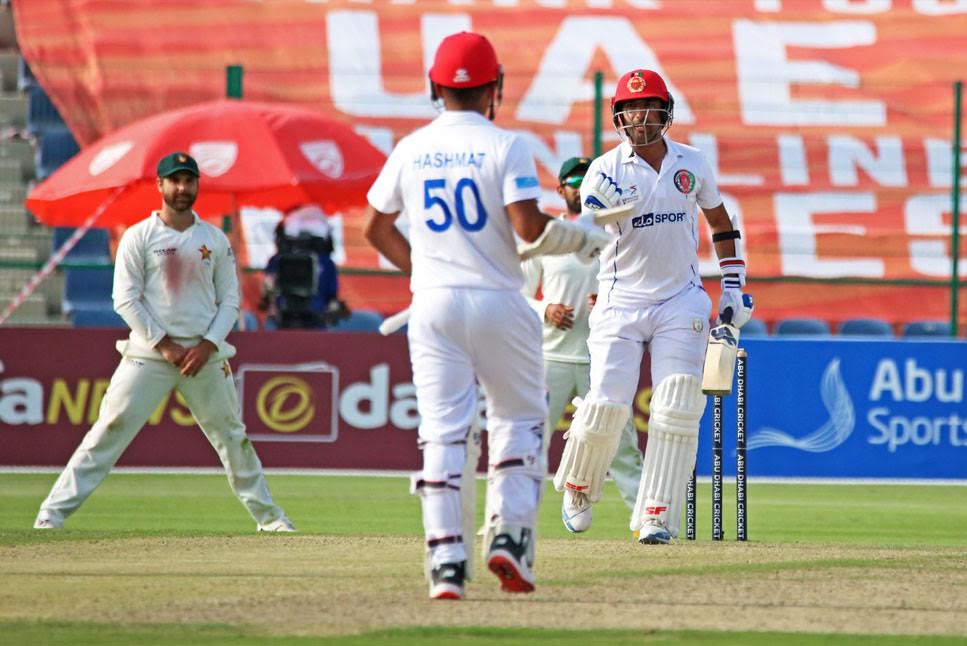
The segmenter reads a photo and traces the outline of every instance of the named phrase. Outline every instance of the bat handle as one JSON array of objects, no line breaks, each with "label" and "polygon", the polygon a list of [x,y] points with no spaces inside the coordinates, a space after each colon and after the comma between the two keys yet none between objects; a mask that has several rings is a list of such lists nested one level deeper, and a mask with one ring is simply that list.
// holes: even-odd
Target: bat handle
[{"label": "bat handle", "polygon": [[720,320],[722,323],[731,324],[733,317],[733,310],[731,307],[727,307],[720,313]]}]

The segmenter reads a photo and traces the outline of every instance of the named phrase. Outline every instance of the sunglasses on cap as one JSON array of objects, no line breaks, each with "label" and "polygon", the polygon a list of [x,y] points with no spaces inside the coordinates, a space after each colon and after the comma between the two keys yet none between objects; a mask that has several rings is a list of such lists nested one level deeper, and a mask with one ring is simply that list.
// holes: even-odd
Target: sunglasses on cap
[{"label": "sunglasses on cap", "polygon": [[562,181],[561,184],[564,186],[568,186],[574,188],[580,187],[583,181],[584,177],[582,176],[571,176]]}]

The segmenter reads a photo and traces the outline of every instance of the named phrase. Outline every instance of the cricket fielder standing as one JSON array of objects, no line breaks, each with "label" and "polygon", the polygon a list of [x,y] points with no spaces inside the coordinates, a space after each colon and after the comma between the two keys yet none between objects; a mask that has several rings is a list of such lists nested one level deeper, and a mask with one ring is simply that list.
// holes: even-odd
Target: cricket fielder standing
[{"label": "cricket fielder standing", "polygon": [[[443,39],[429,73],[433,101],[442,101],[444,111],[428,125],[401,139],[368,194],[369,205],[364,234],[372,245],[411,278],[412,301],[408,338],[420,420],[419,443],[423,453],[423,469],[412,478],[412,491],[421,497],[430,598],[459,600],[465,596],[465,581],[471,574],[468,554],[475,538],[475,496],[477,380],[485,391],[489,445],[489,501],[491,540],[485,539],[487,567],[499,578],[504,592],[533,591],[534,530],[545,469],[542,446],[546,414],[541,352],[541,324],[520,292],[523,282],[514,232],[526,242],[522,255],[577,252],[590,261],[609,237],[601,230],[594,231],[543,215],[536,206],[540,190],[532,156],[522,139],[491,124],[501,99],[502,72],[492,45],[481,35],[464,32]],[[409,243],[395,227],[394,220],[405,209],[410,223]]]},{"label": "cricket fielder standing", "polygon": [[[597,293],[599,262],[583,263],[572,255],[540,256],[529,259],[522,264],[525,277],[524,295],[543,322],[543,344],[544,372],[549,401],[548,430],[545,436],[545,457],[555,425],[573,396],[586,397],[590,384],[590,360],[588,345],[590,305]],[[620,435],[617,452],[609,468],[624,502],[630,509],[634,506],[640,482],[642,459],[636,431],[630,416]],[[559,216],[574,222],[581,216],[580,187],[592,159],[584,157],[574,157],[565,161],[560,168],[558,193],[566,203],[566,211]],[[563,522],[568,530],[575,533],[585,531],[590,525],[591,516],[587,507],[572,518],[563,513]],[[541,299],[535,298],[540,287]]]},{"label": "cricket fielder standing", "polygon": [[182,394],[195,418],[221,460],[233,491],[255,520],[260,531],[295,531],[282,509],[273,502],[259,460],[245,433],[229,362],[236,349],[224,340],[238,318],[239,290],[233,252],[224,233],[202,220],[191,210],[198,193],[199,173],[196,161],[184,153],[175,153],[163,157],[157,166],[158,188],[162,196],[162,208],[126,231],[120,241],[116,258],[113,293],[114,307],[132,330],[128,340],[117,343],[122,359],[102,400],[98,419],[77,448],[42,505],[34,525],[38,529],[62,528],[65,519],[75,512],[102,481],[160,403],[175,388]]},{"label": "cricket fielder standing", "polygon": [[731,307],[733,324],[740,327],[751,318],[752,297],[742,295],[746,270],[737,242],[740,237],[723,205],[713,173],[699,150],[664,137],[673,120],[674,101],[661,77],[653,71],[638,69],[621,76],[611,102],[613,122],[624,142],[593,161],[580,191],[585,209],[598,209],[633,203],[635,207],[630,216],[606,227],[616,236],[601,254],[598,297],[590,318],[590,391],[575,415],[554,486],[564,493],[564,518],[590,513],[591,504],[600,497],[604,476],[614,454],[635,393],[643,350],[649,347],[653,385],[649,429],[641,482],[630,526],[643,544],[665,544],[678,534],[686,486],[695,464],[700,419],[706,406],[701,384],[711,302],[701,284],[697,259],[699,207],[709,223],[723,275],[719,313]]}]

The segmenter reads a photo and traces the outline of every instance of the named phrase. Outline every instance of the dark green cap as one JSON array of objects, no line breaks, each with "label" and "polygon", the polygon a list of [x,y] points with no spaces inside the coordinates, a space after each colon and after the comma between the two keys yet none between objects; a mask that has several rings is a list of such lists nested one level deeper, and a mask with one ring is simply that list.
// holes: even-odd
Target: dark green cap
[{"label": "dark green cap", "polygon": [[564,162],[560,170],[558,178],[562,181],[571,176],[576,175],[584,176],[592,161],[589,157],[572,157]]},{"label": "dark green cap", "polygon": [[199,171],[197,162],[190,156],[182,152],[174,152],[162,158],[159,162],[157,168],[157,175],[161,178],[167,177],[179,171],[187,171],[198,177]]}]

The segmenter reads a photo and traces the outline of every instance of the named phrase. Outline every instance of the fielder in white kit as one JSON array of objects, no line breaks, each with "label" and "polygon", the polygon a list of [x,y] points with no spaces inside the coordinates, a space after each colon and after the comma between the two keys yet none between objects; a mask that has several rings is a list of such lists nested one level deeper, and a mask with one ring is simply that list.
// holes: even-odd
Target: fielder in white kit
[{"label": "fielder in white kit", "polygon": [[603,481],[628,415],[638,381],[642,353],[647,345],[650,352],[653,390],[648,436],[642,478],[630,526],[643,544],[665,544],[678,534],[687,481],[694,469],[700,420],[706,404],[701,385],[711,303],[701,284],[697,259],[699,206],[708,222],[723,275],[719,313],[731,309],[733,324],[740,327],[751,318],[752,299],[740,291],[745,282],[745,266],[737,241],[740,237],[723,205],[713,173],[699,150],[664,137],[673,120],[674,101],[661,77],[653,71],[638,69],[621,76],[611,103],[614,124],[624,142],[593,161],[581,190],[583,207],[590,210],[634,203],[631,215],[606,227],[616,236],[601,254],[598,299],[590,317],[591,387],[575,416],[554,486],[564,493],[564,517],[585,513],[590,517],[591,504],[600,498]]},{"label": "fielder in white kit", "polygon": [[[521,263],[525,278],[524,295],[543,322],[544,375],[548,391],[548,431],[545,435],[545,459],[556,424],[573,397],[585,397],[590,386],[590,358],[587,345],[591,297],[597,294],[599,265],[597,261],[583,263],[573,255],[539,256]],[[621,433],[617,452],[609,469],[623,500],[630,509],[634,506],[641,476],[642,458],[633,422],[630,416]],[[590,221],[581,217],[580,187],[592,160],[586,157],[574,157],[565,161],[560,167],[558,193],[566,203],[566,211],[559,217],[574,221]],[[590,514],[584,512],[572,517],[562,516],[566,529],[575,533],[585,531],[590,525]],[[542,298],[535,298],[539,287]]]},{"label": "fielder in white kit", "polygon": [[[523,255],[576,252],[590,261],[609,236],[548,217],[536,207],[540,191],[534,162],[524,140],[491,124],[501,97],[502,73],[492,44],[481,35],[464,32],[444,38],[437,51],[429,74],[433,101],[442,100],[444,111],[434,121],[399,141],[368,195],[370,206],[364,233],[372,245],[411,278],[412,302],[407,334],[420,416],[419,443],[423,453],[423,469],[412,478],[412,491],[421,497],[426,543],[426,571],[431,599],[463,599],[472,561],[468,556],[475,536],[475,474],[480,432],[476,429],[478,380],[486,393],[489,452],[489,535],[485,542],[487,565],[507,592],[533,591],[534,531],[545,469],[542,446],[547,411],[542,371],[540,323],[520,292],[523,282],[514,232],[526,242]],[[397,215],[405,209],[410,223],[409,243],[393,225]]]},{"label": "fielder in white kit", "polygon": [[192,209],[198,190],[198,165],[189,155],[176,152],[162,158],[157,166],[158,185],[163,208],[127,230],[120,240],[116,258],[113,292],[114,307],[132,330],[128,340],[117,343],[122,357],[101,403],[98,420],[86,435],[42,504],[34,526],[39,529],[63,528],[64,520],[76,511],[103,480],[159,404],[174,388],[182,394],[197,422],[219,456],[233,491],[257,523],[258,531],[295,531],[282,509],[275,504],[267,486],[260,461],[246,435],[228,359],[235,355],[235,348],[224,340],[238,318],[239,290],[234,257],[227,237],[217,228],[199,219]]}]

